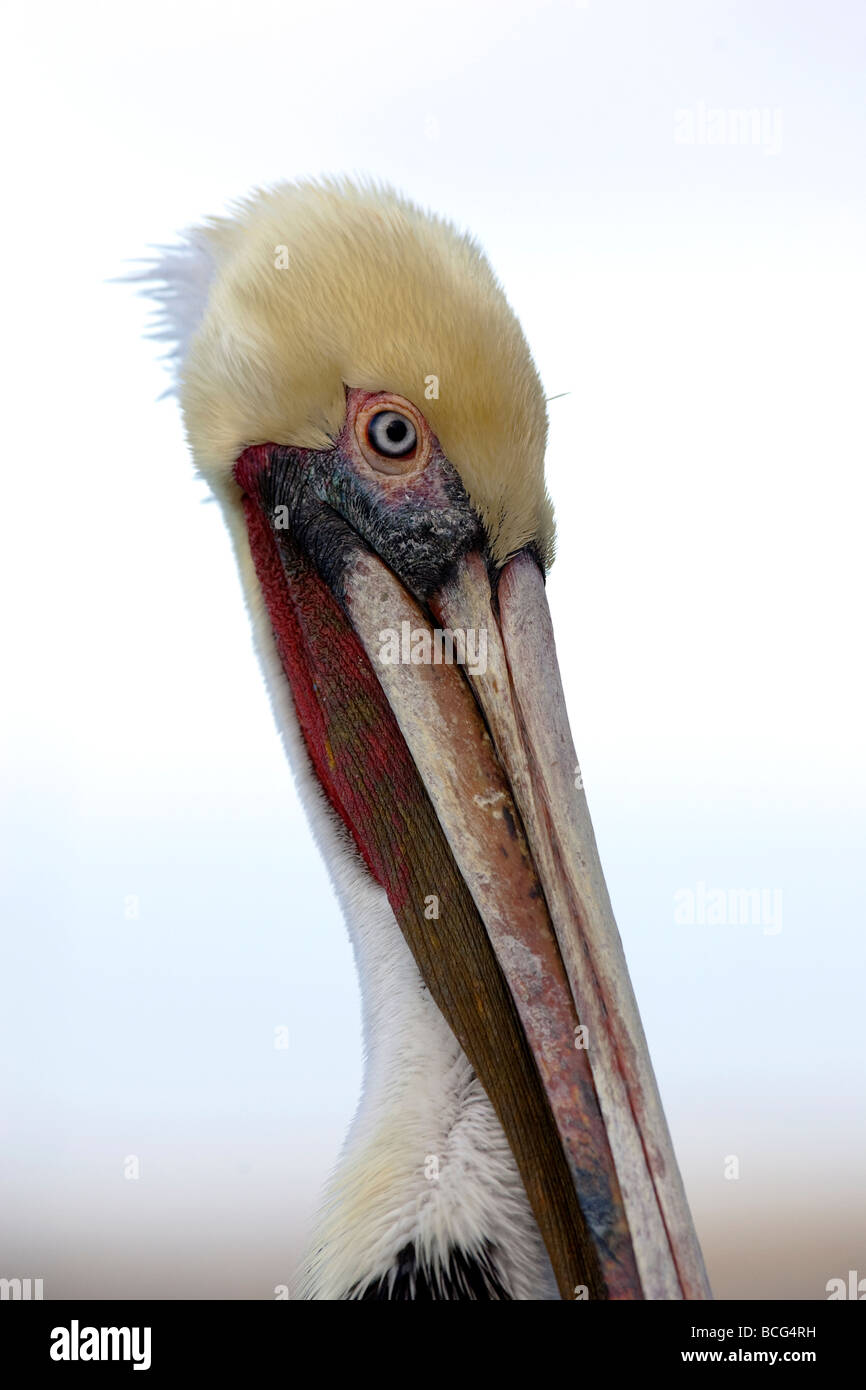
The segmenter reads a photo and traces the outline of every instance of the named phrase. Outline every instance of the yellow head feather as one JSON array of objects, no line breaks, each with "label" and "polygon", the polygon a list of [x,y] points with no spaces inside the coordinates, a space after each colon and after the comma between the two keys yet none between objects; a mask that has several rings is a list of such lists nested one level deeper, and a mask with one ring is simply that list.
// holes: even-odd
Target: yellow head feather
[{"label": "yellow head feather", "polygon": [[543,391],[522,330],[482,252],[472,239],[384,187],[331,180],[281,185],[243,200],[232,219],[214,219],[194,234],[214,264],[203,315],[190,340],[180,371],[179,392],[191,447],[199,468],[223,497],[234,488],[230,470],[246,445],[268,442],[325,448],[341,430],[345,413],[344,387],[397,392],[412,401],[425,415],[484,522],[497,563],[534,540],[546,561],[552,556],[553,520],[543,470],[547,418]]}]

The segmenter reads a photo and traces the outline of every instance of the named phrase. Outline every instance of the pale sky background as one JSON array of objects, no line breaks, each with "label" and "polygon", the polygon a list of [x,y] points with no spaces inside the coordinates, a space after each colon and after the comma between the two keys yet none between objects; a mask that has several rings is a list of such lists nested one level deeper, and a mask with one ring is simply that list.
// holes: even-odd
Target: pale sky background
[{"label": "pale sky background", "polygon": [[[305,174],[360,172],[384,178],[480,237],[526,329],[552,405],[548,476],[558,515],[559,554],[548,585],[572,722],[609,884],[712,1280],[719,1296],[823,1298],[827,1279],[866,1269],[864,990],[864,677],[863,630],[866,8],[852,0],[411,3],[85,3],[6,7],[2,48],[4,412],[4,922],[0,1004],[0,1276],[44,1277],[46,1296],[266,1297],[287,1281],[360,1091],[359,999],[346,937],[273,729],[222,521],[193,475],[157,349],[141,339],[147,310],[128,288],[105,283],[138,256],[257,184]],[[697,888],[781,892],[782,929],[676,922],[674,895]],[[755,139],[742,140],[739,110],[756,111]],[[126,1156],[139,1157],[141,1178],[124,1179]],[[277,1026],[289,1028],[290,1048],[273,1049]]]}]

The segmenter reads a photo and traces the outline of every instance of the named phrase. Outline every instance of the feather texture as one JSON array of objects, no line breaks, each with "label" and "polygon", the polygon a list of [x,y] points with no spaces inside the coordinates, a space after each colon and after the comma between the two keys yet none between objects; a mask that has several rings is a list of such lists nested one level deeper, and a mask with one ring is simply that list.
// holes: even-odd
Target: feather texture
[{"label": "feather texture", "polygon": [[344,179],[279,185],[241,201],[233,218],[212,219],[187,234],[184,244],[159,260],[150,275],[161,310],[156,331],[177,345],[178,389],[191,448],[199,468],[220,493],[232,497],[231,468],[246,445],[271,442],[310,448],[326,448],[339,432],[345,415],[345,387],[398,392],[423,411],[484,522],[497,563],[532,542],[547,564],[553,556],[553,522],[543,469],[547,422],[543,390],[522,330],[481,250],[471,238],[387,188]]}]

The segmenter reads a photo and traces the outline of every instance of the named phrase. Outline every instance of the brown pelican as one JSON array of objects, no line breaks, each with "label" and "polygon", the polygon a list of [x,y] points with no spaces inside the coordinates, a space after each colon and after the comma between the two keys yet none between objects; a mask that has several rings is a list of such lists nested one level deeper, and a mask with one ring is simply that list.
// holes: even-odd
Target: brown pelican
[{"label": "brown pelican", "polygon": [[152,271],[163,335],[175,344],[178,390],[193,457],[224,508],[277,722],[352,937],[363,996],[366,1074],[362,1098],[326,1197],[302,1277],[301,1296],[319,1299],[698,1299],[710,1295],[601,869],[565,710],[545,592],[545,574],[553,556],[553,517],[543,478],[547,406],[521,327],[476,242],[387,189],[339,180],[278,186],[192,231]]}]

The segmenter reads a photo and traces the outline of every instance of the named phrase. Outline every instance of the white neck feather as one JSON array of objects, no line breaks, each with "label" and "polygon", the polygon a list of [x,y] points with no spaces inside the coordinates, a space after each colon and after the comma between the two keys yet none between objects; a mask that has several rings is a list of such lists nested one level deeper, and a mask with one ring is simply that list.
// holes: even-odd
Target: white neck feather
[{"label": "white neck feather", "polygon": [[328,1186],[322,1214],[304,1273],[303,1295],[338,1300],[360,1283],[375,1282],[396,1268],[398,1254],[411,1244],[422,1264],[445,1269],[455,1250],[470,1256],[488,1254],[504,1287],[516,1299],[557,1297],[549,1262],[503,1130],[486,1095],[423,982],[385,896],[357,862],[348,869],[355,874],[349,923],[361,980],[365,1023],[366,1069],[363,1096],[336,1170]]}]

